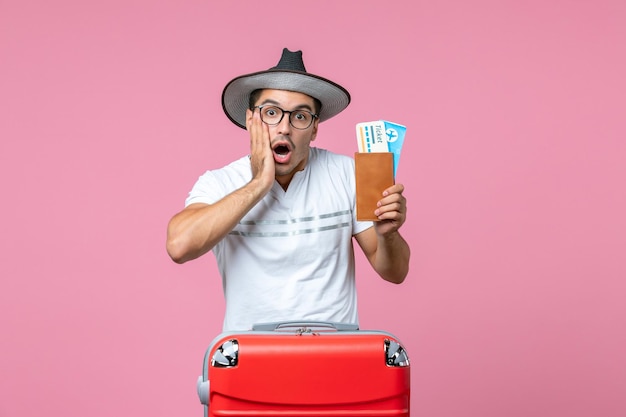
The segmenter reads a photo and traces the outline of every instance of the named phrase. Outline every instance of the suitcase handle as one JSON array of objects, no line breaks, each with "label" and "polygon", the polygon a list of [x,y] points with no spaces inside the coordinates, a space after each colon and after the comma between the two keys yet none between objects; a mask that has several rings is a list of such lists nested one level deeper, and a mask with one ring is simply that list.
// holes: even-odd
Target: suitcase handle
[{"label": "suitcase handle", "polygon": [[302,331],[303,328],[308,330],[312,328],[319,330],[350,331],[360,330],[358,324],[334,322],[308,321],[287,321],[285,322],[257,323],[253,325],[252,330],[255,331],[283,331],[291,329]]}]

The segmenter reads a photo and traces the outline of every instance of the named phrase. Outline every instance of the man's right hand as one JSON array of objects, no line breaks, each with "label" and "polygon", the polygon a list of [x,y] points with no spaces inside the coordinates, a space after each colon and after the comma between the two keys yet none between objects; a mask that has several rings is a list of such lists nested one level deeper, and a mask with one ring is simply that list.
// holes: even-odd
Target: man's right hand
[{"label": "man's right hand", "polygon": [[246,126],[250,134],[250,158],[253,182],[257,181],[259,186],[265,191],[262,194],[269,192],[275,180],[275,165],[273,153],[271,147],[271,142],[268,125],[262,122],[260,115],[260,109],[256,109],[251,110],[247,110]]}]

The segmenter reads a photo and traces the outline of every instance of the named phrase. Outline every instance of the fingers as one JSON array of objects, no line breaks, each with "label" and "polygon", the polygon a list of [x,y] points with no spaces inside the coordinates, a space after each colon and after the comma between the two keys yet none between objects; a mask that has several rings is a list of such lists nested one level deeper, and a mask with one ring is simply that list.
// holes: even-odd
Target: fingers
[{"label": "fingers", "polygon": [[378,203],[378,207],[374,214],[381,220],[391,220],[399,222],[399,226],[404,222],[406,214],[406,199],[402,194],[404,190],[404,186],[401,184],[396,184],[383,191],[383,198]]},{"label": "fingers", "polygon": [[404,210],[406,206],[406,200],[403,195],[404,187],[402,184],[396,184],[386,189],[383,193],[383,198],[379,200],[378,205],[379,209],[385,208],[384,212],[385,211],[395,210],[400,211]]},{"label": "fingers", "polygon": [[394,184],[383,192],[383,196],[385,196],[396,193],[402,194],[404,190],[404,188],[403,184]]},{"label": "fingers", "polygon": [[404,202],[396,202],[382,205],[377,208],[374,213],[378,218],[380,220],[390,220],[401,221],[403,224],[406,214],[406,206]]},{"label": "fingers", "polygon": [[266,124],[261,121],[260,114],[256,109],[253,111],[249,110],[246,124],[250,134],[250,145],[251,159],[256,160],[266,160],[271,158],[271,152],[269,128]]},{"label": "fingers", "polygon": [[274,162],[270,142],[269,127],[261,121],[260,112],[255,110],[247,110],[246,126],[250,135],[250,160],[253,178],[262,179],[261,185],[265,186],[269,186],[273,183],[275,172]]},{"label": "fingers", "polygon": [[255,150],[256,147],[260,147],[261,149],[265,147],[269,147],[269,131],[267,125],[261,121],[260,112],[255,109],[247,111],[247,116],[246,125],[250,135],[251,146],[251,150]]}]

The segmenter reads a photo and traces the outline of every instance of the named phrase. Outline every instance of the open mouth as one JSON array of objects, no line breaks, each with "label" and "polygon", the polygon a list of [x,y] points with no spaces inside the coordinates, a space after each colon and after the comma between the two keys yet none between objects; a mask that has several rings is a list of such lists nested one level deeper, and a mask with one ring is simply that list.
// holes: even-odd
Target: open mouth
[{"label": "open mouth", "polygon": [[291,152],[291,148],[288,143],[281,142],[274,145],[273,148],[274,158],[277,163],[288,163]]},{"label": "open mouth", "polygon": [[290,152],[289,148],[285,145],[279,145],[274,148],[274,152],[279,155],[282,156],[286,155]]}]

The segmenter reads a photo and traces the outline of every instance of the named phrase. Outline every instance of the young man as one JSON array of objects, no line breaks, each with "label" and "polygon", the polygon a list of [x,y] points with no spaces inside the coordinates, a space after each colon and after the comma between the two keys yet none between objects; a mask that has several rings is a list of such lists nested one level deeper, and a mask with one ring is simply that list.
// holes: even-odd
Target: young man
[{"label": "young man", "polygon": [[407,275],[410,254],[409,247],[398,231],[405,221],[406,204],[401,183],[384,191],[375,212],[378,222],[356,221],[354,163],[351,158],[311,146],[317,135],[319,123],[341,112],[350,103],[350,95],[344,88],[326,79],[306,72],[301,53],[284,50],[278,65],[268,70],[245,75],[233,79],[224,89],[222,102],[226,115],[237,125],[248,130],[250,138],[250,154],[220,169],[208,171],[198,179],[186,201],[186,207],[172,218],[168,225],[167,250],[174,262],[183,263],[213,250],[223,282],[226,305],[224,330],[249,330],[254,323],[297,320],[311,320],[358,323],[355,283],[355,265],[352,241],[353,236],[372,266],[384,280],[401,284]]}]

